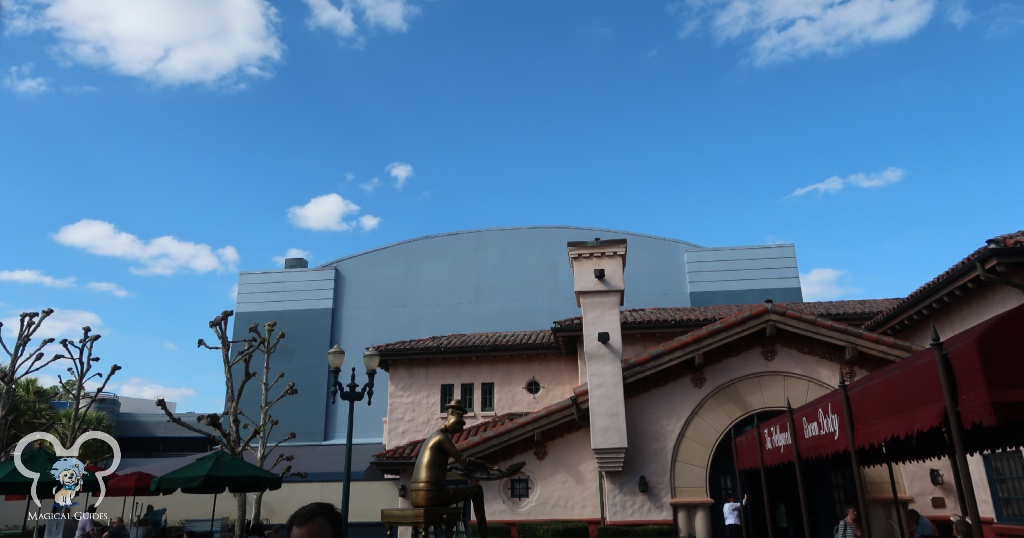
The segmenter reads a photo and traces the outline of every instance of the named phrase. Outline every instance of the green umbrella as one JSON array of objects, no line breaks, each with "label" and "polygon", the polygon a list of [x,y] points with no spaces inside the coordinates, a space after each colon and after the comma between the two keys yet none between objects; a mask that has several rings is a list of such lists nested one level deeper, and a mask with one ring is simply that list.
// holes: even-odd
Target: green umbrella
[{"label": "green umbrella", "polygon": [[185,493],[197,493],[212,494],[221,493],[227,490],[233,493],[255,492],[280,489],[283,480],[280,475],[267,471],[240,458],[235,457],[224,451],[217,451],[200,458],[178,469],[153,479],[150,485],[151,491],[158,493],[171,493],[179,489]]},{"label": "green umbrella", "polygon": [[[14,458],[21,457],[22,462],[28,470],[39,473],[36,491],[42,497],[50,497],[54,488],[58,486],[58,482],[50,472],[53,467],[61,458],[44,448],[34,447],[26,450],[21,454],[15,454],[10,458],[0,463],[0,494],[9,495],[31,495],[33,478],[23,475],[16,466]],[[82,491],[99,492],[99,482],[93,473],[87,473],[83,479]]]},{"label": "green umbrella", "polygon": [[171,493],[179,489],[185,493],[214,494],[213,511],[211,515],[211,535],[213,532],[213,521],[216,508],[216,495],[227,490],[233,493],[255,492],[280,489],[283,480],[280,475],[267,471],[240,458],[235,457],[224,451],[218,451],[202,457],[178,469],[153,479],[150,485],[152,491],[156,493]]}]

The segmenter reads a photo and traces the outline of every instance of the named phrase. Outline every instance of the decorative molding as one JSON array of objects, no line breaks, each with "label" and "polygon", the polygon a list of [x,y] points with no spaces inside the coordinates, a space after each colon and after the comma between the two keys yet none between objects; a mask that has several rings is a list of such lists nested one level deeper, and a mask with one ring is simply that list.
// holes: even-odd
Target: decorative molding
[{"label": "decorative molding", "polygon": [[764,342],[761,347],[761,355],[766,361],[770,362],[774,360],[778,355],[778,351],[774,343],[775,342]]},{"label": "decorative molding", "polygon": [[702,367],[696,369],[691,376],[691,381],[696,388],[700,389],[704,387],[707,381],[707,378]]}]

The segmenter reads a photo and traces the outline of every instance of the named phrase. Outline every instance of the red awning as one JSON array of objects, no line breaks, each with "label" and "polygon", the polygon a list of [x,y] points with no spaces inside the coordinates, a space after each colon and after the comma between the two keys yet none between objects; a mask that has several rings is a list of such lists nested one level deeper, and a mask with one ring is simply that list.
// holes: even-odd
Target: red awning
[{"label": "red awning", "polygon": [[[1024,362],[1024,340],[1019,336],[1024,327],[1024,304],[994,317],[948,339],[944,345],[953,366],[959,398],[960,411],[966,431],[978,428],[999,427],[1024,420],[1024,385],[1020,381],[1021,366]],[[894,365],[878,371],[851,385],[849,391],[856,430],[857,447],[876,447],[882,443],[908,439],[918,434],[941,428],[945,419],[946,411],[934,349],[925,349]],[[931,454],[922,446],[916,449],[924,458],[946,455],[948,447],[935,447]],[[995,449],[1005,446],[990,446]]]},{"label": "red awning", "polygon": [[[848,436],[842,414],[842,403],[840,391],[832,391],[794,410],[795,436],[802,460],[828,456],[842,452],[848,448]],[[750,430],[738,436],[736,441],[737,463],[741,470],[758,468],[757,449],[760,442],[766,467],[793,462],[793,450],[788,413],[784,413],[760,425],[759,430]],[[753,436],[760,434],[760,440]]]},{"label": "red awning", "polygon": [[[858,451],[864,450],[863,463],[880,463],[885,460],[904,461],[941,457],[952,452],[942,435],[946,411],[934,349],[926,349],[852,383],[848,388]],[[1024,445],[1024,391],[1020,374],[1024,360],[1024,339],[1018,335],[1024,330],[1024,304],[949,338],[945,343],[955,374],[961,414],[966,431],[969,451],[992,450]],[[796,438],[802,458],[822,457],[842,452],[848,448],[840,391],[836,390],[795,409]],[[792,451],[787,442],[788,418],[784,414],[763,424],[760,429],[765,465],[775,465],[792,461]],[[757,432],[749,431],[737,437],[737,458],[741,469],[757,468],[757,439],[750,439]],[[884,442],[886,448],[884,454],[879,450]]]}]

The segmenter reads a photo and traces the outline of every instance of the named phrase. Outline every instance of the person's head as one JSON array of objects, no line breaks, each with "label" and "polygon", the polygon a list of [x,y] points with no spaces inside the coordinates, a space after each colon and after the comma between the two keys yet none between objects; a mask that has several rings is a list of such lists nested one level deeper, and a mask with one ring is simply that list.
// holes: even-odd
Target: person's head
[{"label": "person's head", "polygon": [[112,523],[113,526],[119,526],[123,525],[123,521],[122,517],[118,516],[117,516],[113,518]]},{"label": "person's head", "polygon": [[726,495],[725,497],[725,501],[726,503],[730,503],[735,502],[735,499],[733,495]]},{"label": "person's head", "polygon": [[463,417],[467,410],[462,404],[462,400],[455,399],[445,406],[448,414],[447,420],[442,428],[450,434],[456,434],[462,432],[465,425]]},{"label": "person's head", "polygon": [[920,518],[920,514],[916,509],[911,509],[907,511],[908,520],[910,523],[915,525],[919,522]]},{"label": "person's head", "polygon": [[343,530],[344,524],[341,512],[330,503],[322,502],[314,502],[301,507],[291,514],[287,521],[287,538],[343,538]]},{"label": "person's head", "polygon": [[153,505],[147,505],[146,508],[146,512],[153,512],[154,510],[154,509]]},{"label": "person's head", "polygon": [[857,509],[855,505],[849,504],[846,507],[846,517],[852,520],[857,518]]},{"label": "person's head", "polygon": [[955,536],[959,538],[972,538],[972,533],[971,524],[966,520],[961,518],[955,521],[953,527]]}]

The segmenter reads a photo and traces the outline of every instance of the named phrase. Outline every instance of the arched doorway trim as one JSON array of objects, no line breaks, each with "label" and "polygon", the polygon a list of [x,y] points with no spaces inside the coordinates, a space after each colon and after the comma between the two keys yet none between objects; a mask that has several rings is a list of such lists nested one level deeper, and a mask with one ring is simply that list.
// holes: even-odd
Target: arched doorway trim
[{"label": "arched doorway trim", "polygon": [[764,372],[741,377],[721,386],[701,400],[687,419],[676,441],[672,466],[672,496],[674,500],[697,499],[709,499],[707,475],[712,456],[719,443],[726,439],[726,434],[732,425],[750,414],[765,410],[784,409],[788,400],[795,408],[830,391],[835,388],[816,379],[800,374],[776,372]]}]

